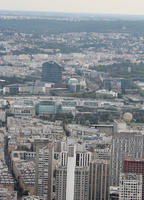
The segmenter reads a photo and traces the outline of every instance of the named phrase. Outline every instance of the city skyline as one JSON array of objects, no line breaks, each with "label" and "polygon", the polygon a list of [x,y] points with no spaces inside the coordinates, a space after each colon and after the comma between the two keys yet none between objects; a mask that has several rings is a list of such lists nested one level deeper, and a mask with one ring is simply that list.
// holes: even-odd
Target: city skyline
[{"label": "city skyline", "polygon": [[143,11],[144,5],[144,1],[140,0],[135,1],[137,0],[132,1],[128,0],[127,1],[121,0],[111,0],[107,1],[105,0],[97,1],[99,0],[95,0],[87,1],[89,0],[81,1],[83,0],[75,1],[77,0],[69,1],[64,0],[58,1],[59,0],[54,0],[50,2],[49,0],[36,0],[38,1],[31,0],[30,2],[27,0],[20,0],[22,1],[14,0],[13,1],[7,0],[3,1],[5,2],[1,2],[1,6],[0,9],[3,10],[13,10],[34,11],[43,11],[52,12],[81,13],[85,13],[106,14],[125,14],[140,15],[144,15],[144,9]]}]

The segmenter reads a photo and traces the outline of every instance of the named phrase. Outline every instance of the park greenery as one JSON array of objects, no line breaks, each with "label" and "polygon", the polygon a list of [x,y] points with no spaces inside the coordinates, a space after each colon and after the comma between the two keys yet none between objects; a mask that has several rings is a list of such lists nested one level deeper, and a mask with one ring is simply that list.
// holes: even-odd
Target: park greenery
[{"label": "park greenery", "polygon": [[[137,80],[144,81],[144,64],[142,62],[137,64],[135,63],[124,62],[122,63],[117,63],[110,65],[103,65],[94,67],[90,67],[94,70],[103,72],[108,73],[111,77],[118,78],[123,78],[130,79],[135,81]],[[130,69],[130,72],[127,71]]]}]

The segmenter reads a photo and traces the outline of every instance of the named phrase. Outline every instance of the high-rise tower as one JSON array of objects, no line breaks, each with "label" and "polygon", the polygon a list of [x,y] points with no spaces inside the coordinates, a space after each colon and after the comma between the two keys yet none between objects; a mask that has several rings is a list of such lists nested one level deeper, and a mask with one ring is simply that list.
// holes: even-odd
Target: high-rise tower
[{"label": "high-rise tower", "polygon": [[77,149],[75,144],[70,144],[68,145],[67,154],[66,151],[61,153],[61,160],[60,164],[56,169],[56,200],[88,200],[89,178],[89,165],[91,157],[91,156],[90,152],[84,151],[76,151],[79,149]]},{"label": "high-rise tower", "polygon": [[90,163],[90,171],[89,188],[89,200],[108,200],[109,198],[109,183],[110,165],[110,161],[108,160],[104,160],[100,159],[102,160],[95,160]]},{"label": "high-rise tower", "polygon": [[135,159],[143,158],[144,150],[144,139],[143,135],[135,133],[119,133],[119,134],[113,137],[112,142],[111,161],[111,185],[114,186],[119,186],[119,181],[120,173],[122,172],[123,164],[124,159],[129,158],[137,158]]},{"label": "high-rise tower", "polygon": [[56,62],[50,61],[48,62],[43,63],[42,68],[42,80],[43,82],[56,83],[60,83],[62,80],[62,67],[57,64]]},{"label": "high-rise tower", "polygon": [[40,149],[37,149],[36,156],[36,178],[35,182],[36,186],[35,187],[37,196],[39,196],[45,199],[46,200],[51,200],[52,193],[53,187],[53,146],[52,144],[48,144],[48,145]]}]

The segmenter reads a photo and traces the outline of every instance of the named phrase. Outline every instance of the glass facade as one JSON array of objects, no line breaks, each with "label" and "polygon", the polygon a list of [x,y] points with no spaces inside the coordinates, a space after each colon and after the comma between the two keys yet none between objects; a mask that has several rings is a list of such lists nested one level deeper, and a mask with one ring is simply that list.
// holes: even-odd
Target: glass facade
[{"label": "glass facade", "polygon": [[43,82],[56,83],[60,83],[62,80],[62,67],[60,66],[56,63],[52,61],[51,62],[47,62],[43,63],[42,68],[42,80]]}]

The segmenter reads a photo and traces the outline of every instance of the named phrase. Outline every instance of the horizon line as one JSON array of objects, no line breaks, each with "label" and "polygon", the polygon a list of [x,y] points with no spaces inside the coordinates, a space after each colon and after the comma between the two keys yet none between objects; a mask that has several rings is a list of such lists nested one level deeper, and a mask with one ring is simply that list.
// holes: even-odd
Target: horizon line
[{"label": "horizon line", "polygon": [[115,16],[113,15],[124,16],[136,16],[136,17],[140,16],[138,17],[143,16],[144,18],[144,14],[138,14],[122,13],[99,13],[83,12],[76,12],[72,11],[74,12],[59,11],[52,11],[40,10],[42,11],[38,10],[20,10],[16,9],[16,10],[11,9],[13,10],[9,9],[0,9],[0,12],[21,12],[36,13],[42,13],[57,14],[72,14],[77,15],[75,14],[86,15],[110,15]]}]

